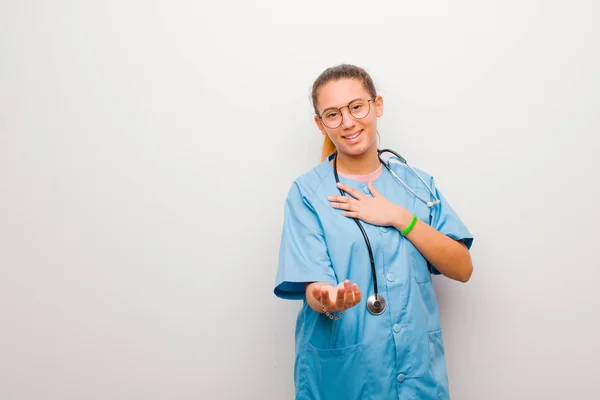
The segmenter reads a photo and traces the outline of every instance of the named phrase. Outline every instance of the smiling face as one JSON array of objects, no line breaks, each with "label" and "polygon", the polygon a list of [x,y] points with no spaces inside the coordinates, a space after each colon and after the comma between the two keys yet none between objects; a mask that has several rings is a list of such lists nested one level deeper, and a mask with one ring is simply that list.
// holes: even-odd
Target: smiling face
[{"label": "smiling face", "polygon": [[[339,154],[354,157],[359,157],[377,148],[377,118],[383,116],[383,100],[380,95],[373,99],[370,93],[359,79],[346,78],[328,82],[318,89],[317,104],[319,116],[315,116],[315,121],[323,135],[329,136]],[[335,127],[339,122],[340,116],[342,120],[340,125]],[[368,111],[364,118],[356,118],[364,115]]]}]

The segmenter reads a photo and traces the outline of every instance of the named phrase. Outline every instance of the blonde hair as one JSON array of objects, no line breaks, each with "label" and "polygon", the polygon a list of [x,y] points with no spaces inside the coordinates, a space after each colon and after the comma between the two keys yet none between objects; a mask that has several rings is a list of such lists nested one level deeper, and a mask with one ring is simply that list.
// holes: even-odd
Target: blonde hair
[{"label": "blonde hair", "polygon": [[[375,86],[369,74],[362,68],[353,65],[345,64],[341,64],[327,69],[321,73],[313,83],[312,92],[312,101],[314,109],[316,115],[319,116],[317,99],[318,97],[318,89],[322,86],[332,81],[343,79],[355,79],[360,80],[373,98],[377,97]],[[329,136],[325,135],[325,137],[322,148],[321,161],[323,161],[330,155],[338,151]]]},{"label": "blonde hair", "polygon": [[321,161],[323,161],[330,155],[336,152],[337,150],[334,144],[331,140],[328,135],[325,135],[324,141],[323,143],[321,157]]}]

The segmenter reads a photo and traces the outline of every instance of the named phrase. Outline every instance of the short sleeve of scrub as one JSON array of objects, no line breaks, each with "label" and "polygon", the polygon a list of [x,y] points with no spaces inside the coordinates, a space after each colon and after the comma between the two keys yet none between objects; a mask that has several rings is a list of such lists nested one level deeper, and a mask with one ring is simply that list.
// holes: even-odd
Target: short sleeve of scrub
[{"label": "short sleeve of scrub", "polygon": [[[430,182],[430,186],[438,199],[440,200],[440,203],[430,208],[430,225],[440,232],[455,240],[463,242],[469,250],[471,248],[473,241],[473,237],[467,228],[457,215],[443,195],[436,187],[434,178],[431,177]],[[428,263],[431,274],[438,275],[441,273],[432,265]]]},{"label": "short sleeve of scrub", "polygon": [[274,292],[276,296],[286,299],[296,299],[301,300],[305,298],[305,282],[323,281],[336,286],[337,280],[329,257],[322,227],[318,218],[308,199],[303,195],[300,186],[295,182],[290,189],[285,202],[283,228],[279,253],[279,261]]}]

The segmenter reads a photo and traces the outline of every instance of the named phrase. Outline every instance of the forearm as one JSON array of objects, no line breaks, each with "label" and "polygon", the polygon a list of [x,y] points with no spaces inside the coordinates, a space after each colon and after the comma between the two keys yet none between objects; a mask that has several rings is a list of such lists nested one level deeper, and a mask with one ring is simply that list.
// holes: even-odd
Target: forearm
[{"label": "forearm", "polygon": [[[453,239],[438,231],[422,221],[417,220],[417,222],[409,233],[405,236],[434,267],[442,274],[452,279],[463,282],[467,282],[470,278],[473,268],[470,254],[467,248],[464,244]],[[412,214],[407,212],[400,213],[394,227],[400,231],[404,230],[412,220]]]}]

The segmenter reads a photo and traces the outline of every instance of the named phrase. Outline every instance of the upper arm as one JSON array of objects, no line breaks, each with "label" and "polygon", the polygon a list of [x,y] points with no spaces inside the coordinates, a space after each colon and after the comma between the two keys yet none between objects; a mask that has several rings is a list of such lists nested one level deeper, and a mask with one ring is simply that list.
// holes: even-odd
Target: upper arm
[{"label": "upper arm", "polygon": [[289,299],[303,299],[305,295],[306,283],[319,281],[336,284],[336,279],[329,256],[323,230],[316,212],[309,202],[302,193],[296,182],[290,190],[286,199],[284,211],[284,217],[279,254],[278,268],[274,292],[278,297]]},{"label": "upper arm", "polygon": [[[469,230],[456,213],[440,190],[436,186],[434,178],[430,177],[430,187],[440,201],[440,203],[430,208],[429,222],[430,226],[449,237],[457,241],[469,251],[473,242],[473,237]],[[441,273],[432,265],[428,264],[429,270],[436,275]]]}]

